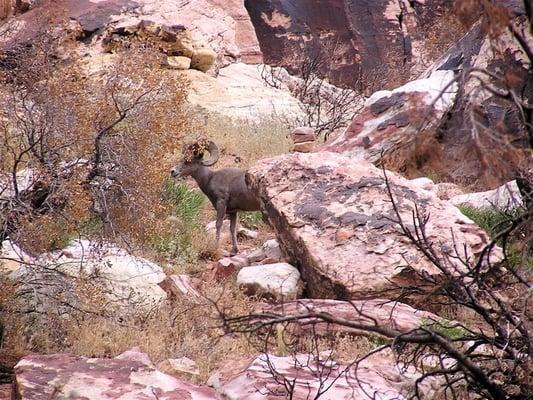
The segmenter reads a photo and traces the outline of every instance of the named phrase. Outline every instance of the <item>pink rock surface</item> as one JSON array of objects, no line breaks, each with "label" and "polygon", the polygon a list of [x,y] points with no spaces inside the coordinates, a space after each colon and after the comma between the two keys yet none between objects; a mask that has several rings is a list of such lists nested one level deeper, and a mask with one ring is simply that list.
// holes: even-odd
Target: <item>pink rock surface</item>
[{"label": "pink rock surface", "polygon": [[242,0],[138,0],[133,2],[128,0],[93,1],[79,0],[67,0],[59,5],[46,1],[16,19],[18,21],[16,34],[4,40],[0,39],[0,47],[19,41],[31,40],[39,26],[40,16],[47,12],[66,12],[69,18],[79,22],[83,31],[88,35],[98,32],[107,27],[128,27],[138,24],[142,19],[166,25],[181,25],[192,31],[194,40],[204,40],[219,56],[219,65],[224,65],[239,60],[250,63],[262,63],[262,55],[254,29]]},{"label": "pink rock surface", "polygon": [[[330,357],[331,353],[326,352],[318,359],[311,355],[299,354],[295,356],[281,357],[264,354],[252,360],[229,361],[216,375],[211,377],[210,384],[216,388],[218,392],[230,399],[249,400],[270,400],[290,398],[283,384],[284,379],[295,384],[291,399],[296,400],[314,399],[320,387],[324,393],[319,396],[320,400],[361,400],[365,399],[402,400],[407,398],[408,391],[417,375],[411,371],[401,371],[391,354],[380,354],[372,356],[360,363],[357,368],[337,363]],[[423,394],[429,394],[433,390],[428,383],[422,386]]]},{"label": "pink rock surface", "polygon": [[6,385],[0,385],[0,400],[11,400],[12,398],[12,385],[8,384],[4,384]]},{"label": "pink rock surface", "polygon": [[160,400],[213,400],[221,398],[211,389],[190,384],[158,371],[151,362],[146,354],[140,352],[135,348],[113,359],[105,359],[78,357],[64,354],[46,355],[36,355],[24,357],[15,367],[16,377],[16,394],[20,400],[47,400],[51,398],[62,398],[92,400],[109,400],[116,399],[143,400],[156,398]]},{"label": "pink rock surface", "polygon": [[[284,251],[293,265],[298,265],[306,284],[309,297],[340,299],[386,298],[400,285],[419,284],[415,272],[424,272],[437,278],[441,274],[400,231],[388,196],[382,171],[367,162],[328,152],[307,153],[294,153],[260,161],[249,171],[248,182],[260,195],[263,207]],[[463,265],[455,259],[452,233],[461,254],[475,260],[489,240],[487,234],[450,204],[437,198],[435,194],[426,190],[390,171],[388,176],[402,219],[412,229],[412,215],[415,201],[421,213],[431,216],[426,226],[426,235],[439,254],[451,254],[446,266],[451,273],[463,270]],[[502,251],[497,248],[491,255],[491,261],[499,261]]]},{"label": "pink rock surface", "polygon": [[[379,326],[405,333],[431,323],[437,323],[443,319],[432,313],[419,310],[405,304],[384,299],[365,300],[343,301],[324,299],[302,299],[275,305],[260,305],[256,311],[288,316],[303,315],[311,313],[327,313],[334,317],[357,323],[373,326]],[[368,336],[370,332],[344,326],[322,322],[312,323],[319,320],[313,317],[303,320],[306,324],[299,324],[295,327],[304,331],[314,328],[314,332],[324,335],[337,332],[344,332],[352,334]]]},{"label": "pink rock surface", "polygon": [[378,162],[381,158],[392,154],[396,151],[407,146],[422,135],[434,135],[434,129],[452,106],[457,92],[457,85],[453,83],[454,75],[452,71],[437,71],[428,78],[413,81],[392,91],[379,91],[373,94],[366,102],[364,107],[348,127],[345,132],[331,142],[322,146],[320,150],[339,152],[349,152],[355,153],[374,163]]}]

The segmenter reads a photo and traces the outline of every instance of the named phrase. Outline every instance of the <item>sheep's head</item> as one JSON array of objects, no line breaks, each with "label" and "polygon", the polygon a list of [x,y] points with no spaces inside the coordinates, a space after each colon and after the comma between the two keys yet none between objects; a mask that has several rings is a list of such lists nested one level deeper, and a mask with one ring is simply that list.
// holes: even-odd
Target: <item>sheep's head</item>
[{"label": "sheep's head", "polygon": [[[191,175],[200,165],[207,166],[215,165],[219,158],[219,150],[215,143],[206,139],[201,139],[189,144],[184,145],[182,151],[182,157],[178,163],[171,169],[171,175],[176,178],[182,178]],[[206,153],[210,154],[208,158],[204,158]]]}]

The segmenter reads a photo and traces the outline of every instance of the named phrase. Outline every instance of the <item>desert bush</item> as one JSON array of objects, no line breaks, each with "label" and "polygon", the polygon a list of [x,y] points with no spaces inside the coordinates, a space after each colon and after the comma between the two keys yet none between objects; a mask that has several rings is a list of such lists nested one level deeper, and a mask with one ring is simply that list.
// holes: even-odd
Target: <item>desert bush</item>
[{"label": "desert bush", "polygon": [[199,190],[190,188],[182,182],[178,182],[171,180],[165,181],[164,198],[172,205],[172,217],[170,217],[170,229],[164,232],[153,240],[152,246],[159,254],[176,263],[184,265],[197,263],[198,255],[206,245],[202,214],[202,210],[205,202],[205,197]]},{"label": "desert bush", "polygon": [[302,53],[295,54],[289,64],[293,66],[296,76],[290,76],[285,70],[264,65],[261,71],[261,77],[266,85],[276,88],[287,86],[293,96],[299,100],[301,105],[301,111],[300,115],[287,119],[287,124],[293,127],[302,126],[312,127],[318,136],[321,136],[325,142],[331,134],[347,127],[363,104],[363,96],[362,81],[368,86],[372,80],[361,77],[352,86],[357,89],[337,87],[329,83],[325,76],[331,68],[332,54],[339,54],[340,49],[338,43],[326,41],[319,47],[307,50]]},{"label": "desert bush", "polygon": [[176,181],[168,180],[165,184],[165,197],[170,201],[174,208],[174,213],[179,216],[182,220],[194,223],[198,221],[203,203],[204,203],[205,198],[200,191],[191,189],[184,184]]},{"label": "desert bush", "polygon": [[488,233],[493,238],[497,238],[497,236],[511,225],[514,217],[515,217],[519,214],[519,210],[508,212],[503,211],[505,210],[500,210],[489,208],[482,208],[482,209],[465,206],[460,206],[459,208],[462,213],[473,221]]},{"label": "desert bush", "polygon": [[[3,95],[0,101],[0,149],[1,169],[0,192],[9,195],[0,204],[4,219],[1,237],[8,236],[35,254],[59,246],[62,238],[79,233],[81,221],[100,219],[107,237],[134,245],[147,243],[171,228],[167,220],[172,208],[163,196],[164,183],[168,175],[171,154],[177,148],[188,123],[184,106],[187,83],[165,71],[160,70],[157,55],[145,49],[131,48],[127,54],[116,54],[113,66],[99,75],[87,75],[74,56],[58,60],[55,56],[57,42],[46,33],[28,49],[12,51],[9,56],[17,67],[0,71]],[[20,173],[31,173],[30,181],[20,188]]]}]

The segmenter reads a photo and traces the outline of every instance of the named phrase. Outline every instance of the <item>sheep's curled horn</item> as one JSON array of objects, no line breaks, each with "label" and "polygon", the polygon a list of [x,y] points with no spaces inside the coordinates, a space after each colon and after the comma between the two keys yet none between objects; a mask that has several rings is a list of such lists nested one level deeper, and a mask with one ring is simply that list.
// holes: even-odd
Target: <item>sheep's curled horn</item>
[{"label": "sheep's curled horn", "polygon": [[206,150],[209,152],[210,156],[208,159],[202,160],[202,164],[206,166],[210,166],[215,164],[219,158],[219,150],[216,144],[212,141],[205,139],[200,139],[184,147],[183,152],[185,158],[187,162],[191,162],[193,158],[198,157],[202,157]]}]

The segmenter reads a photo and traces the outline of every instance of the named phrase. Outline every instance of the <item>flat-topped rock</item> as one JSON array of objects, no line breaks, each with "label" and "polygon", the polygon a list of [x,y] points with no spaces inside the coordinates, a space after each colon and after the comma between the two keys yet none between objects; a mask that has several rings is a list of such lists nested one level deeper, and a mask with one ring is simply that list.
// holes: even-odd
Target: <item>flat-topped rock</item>
[{"label": "flat-topped rock", "polygon": [[[289,397],[283,378],[295,384],[290,398],[296,400],[313,399],[321,391],[320,400],[360,400],[369,398],[387,400],[404,400],[408,398],[409,390],[413,389],[415,379],[420,376],[411,369],[403,369],[396,362],[390,353],[373,355],[359,363],[356,370],[333,360],[331,352],[322,352],[319,356],[308,354],[298,354],[294,356],[278,357],[271,354],[264,354],[252,359],[230,361],[209,379],[208,383],[226,398],[244,400],[266,400]],[[421,383],[419,390],[430,398],[435,395],[438,388],[428,380]]]},{"label": "flat-topped rock", "polygon": [[[384,294],[406,284],[418,284],[417,274],[428,274],[437,278],[442,273],[430,263],[400,229],[386,188],[383,172],[368,162],[329,152],[308,153],[296,153],[260,161],[249,171],[248,180],[251,187],[259,193],[263,207],[282,247],[293,265],[298,265],[310,298],[354,299],[390,297]],[[488,235],[455,207],[428,191],[390,171],[388,177],[401,216],[407,227],[413,228],[412,215],[415,203],[422,214],[431,216],[425,227],[427,237],[439,254],[449,254],[446,264],[451,273],[462,271],[464,267],[454,256],[454,239],[462,254],[474,261],[489,241]],[[490,261],[499,261],[502,251],[496,247],[490,257]]]}]

